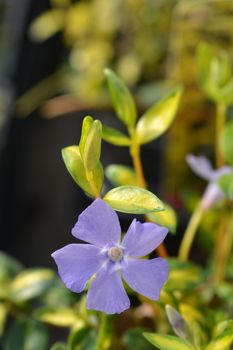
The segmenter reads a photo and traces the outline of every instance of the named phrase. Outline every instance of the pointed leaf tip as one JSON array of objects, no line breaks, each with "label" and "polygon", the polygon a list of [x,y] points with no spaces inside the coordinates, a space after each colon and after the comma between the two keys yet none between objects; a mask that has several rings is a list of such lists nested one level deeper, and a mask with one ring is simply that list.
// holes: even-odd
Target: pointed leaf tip
[{"label": "pointed leaf tip", "polygon": [[83,153],[83,157],[84,165],[87,171],[92,171],[96,166],[99,161],[101,152],[102,129],[102,125],[99,120],[95,120],[92,124],[86,137]]},{"label": "pointed leaf tip", "polygon": [[83,120],[82,126],[81,139],[80,137],[79,147],[81,156],[83,157],[84,149],[88,134],[92,125],[94,121],[92,117],[90,116],[86,116]]},{"label": "pointed leaf tip", "polygon": [[109,90],[111,95],[113,106],[119,119],[129,128],[134,127],[137,115],[135,103],[133,98],[129,90],[123,81],[110,69],[106,68],[104,72],[107,78]]},{"label": "pointed leaf tip", "polygon": [[187,323],[186,322],[180,313],[174,308],[170,305],[166,305],[166,313],[170,324],[175,334],[183,339],[189,339],[190,335]]},{"label": "pointed leaf tip", "polygon": [[152,141],[160,136],[169,128],[173,121],[176,115],[180,100],[183,90],[183,86],[179,86],[172,91],[164,98],[155,104],[145,112],[143,116],[139,120],[137,124],[136,131],[136,137],[141,145],[142,144]]},{"label": "pointed leaf tip", "polygon": [[151,343],[159,349],[162,350],[195,350],[192,344],[185,340],[175,336],[163,334],[147,333],[143,333],[144,337]]}]

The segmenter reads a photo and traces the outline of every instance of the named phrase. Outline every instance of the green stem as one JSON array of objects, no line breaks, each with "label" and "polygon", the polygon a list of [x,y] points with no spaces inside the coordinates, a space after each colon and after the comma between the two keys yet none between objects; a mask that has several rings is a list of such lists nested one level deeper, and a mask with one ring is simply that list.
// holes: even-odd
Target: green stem
[{"label": "green stem", "polygon": [[188,259],[192,244],[194,240],[197,229],[201,221],[204,211],[201,205],[201,203],[199,203],[193,213],[183,237],[179,250],[179,254],[178,255],[179,259],[183,261],[187,261]]},{"label": "green stem", "polygon": [[[132,144],[130,148],[130,155],[131,155],[134,167],[138,181],[138,185],[142,188],[147,188],[143,170],[140,154],[140,145],[139,145],[135,142],[134,141],[133,135],[131,132]],[[168,253],[164,244],[163,242],[162,244],[156,248],[156,250],[157,254],[161,257],[167,258],[168,257]]]},{"label": "green stem", "polygon": [[216,163],[216,167],[219,168],[223,166],[224,164],[224,158],[221,149],[221,136],[225,126],[225,122],[226,116],[227,107],[224,103],[221,103],[217,104],[216,124],[216,140],[215,149]]},{"label": "green stem", "polygon": [[218,283],[224,280],[226,272],[227,261],[231,253],[233,242],[233,216],[230,217],[227,215],[222,218],[222,219],[220,224],[216,250],[216,268],[215,279],[216,283]]},{"label": "green stem", "polygon": [[111,329],[110,331],[111,326],[111,322],[108,315],[104,314],[102,314],[101,317],[101,322],[100,326],[97,340],[95,350],[106,350],[110,349],[112,341],[111,336]]},{"label": "green stem", "polygon": [[130,148],[130,155],[131,155],[135,171],[138,179],[139,185],[140,187],[145,188],[146,188],[146,182],[144,176],[141,160],[140,155],[140,146],[137,144],[135,143],[134,142]]}]

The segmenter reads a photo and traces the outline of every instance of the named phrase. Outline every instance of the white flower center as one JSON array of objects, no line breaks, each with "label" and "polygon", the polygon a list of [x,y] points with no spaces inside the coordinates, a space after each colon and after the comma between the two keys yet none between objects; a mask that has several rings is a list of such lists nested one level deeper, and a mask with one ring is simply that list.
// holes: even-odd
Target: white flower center
[{"label": "white flower center", "polygon": [[110,259],[111,260],[114,262],[121,260],[123,255],[122,251],[123,250],[117,247],[111,247],[108,251],[108,256]]}]

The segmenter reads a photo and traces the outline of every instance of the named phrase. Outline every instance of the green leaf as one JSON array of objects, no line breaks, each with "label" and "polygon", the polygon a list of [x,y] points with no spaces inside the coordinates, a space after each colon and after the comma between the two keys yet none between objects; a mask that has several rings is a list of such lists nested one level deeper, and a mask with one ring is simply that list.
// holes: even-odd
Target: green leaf
[{"label": "green leaf", "polygon": [[74,303],[76,299],[74,293],[73,293],[68,289],[65,286],[60,280],[61,279],[57,279],[53,284],[53,286],[47,291],[45,295],[43,295],[43,303],[49,307],[53,308],[58,306],[62,308],[67,308],[74,304]]},{"label": "green leaf", "polygon": [[154,348],[155,347],[148,342],[146,340],[143,336],[143,332],[145,332],[145,329],[143,328],[138,328],[140,327],[131,329],[125,333],[122,339],[123,346],[128,350],[153,350]]},{"label": "green leaf", "polygon": [[216,337],[220,335],[225,331],[232,331],[233,333],[233,320],[227,320],[223,321],[217,324],[214,328],[213,333],[214,337]]},{"label": "green leaf", "polygon": [[69,349],[71,350],[75,350],[77,347],[85,338],[90,333],[91,329],[91,328],[87,326],[85,327],[80,327],[79,323],[76,327],[76,324],[72,329],[68,339]]},{"label": "green leaf", "polygon": [[109,90],[112,98],[112,102],[115,110],[118,117],[126,126],[130,128],[134,127],[137,115],[136,114],[136,108],[133,97],[128,89],[124,83],[113,71],[109,69],[105,69],[104,72],[107,77]]},{"label": "green leaf", "polygon": [[119,146],[129,146],[131,143],[131,141],[129,137],[121,132],[113,128],[103,125],[102,128],[102,138],[106,141],[114,145]]},{"label": "green leaf", "polygon": [[53,345],[50,349],[51,350],[68,350],[68,349],[65,343],[59,342],[58,342],[54,344]]},{"label": "green leaf", "polygon": [[192,344],[185,340],[174,336],[162,334],[144,333],[145,338],[151,343],[155,346],[162,350],[195,350]]},{"label": "green leaf", "polygon": [[151,141],[155,139],[164,133],[169,127],[173,121],[175,117],[178,107],[183,90],[183,87],[178,87],[164,98],[153,106],[147,111],[145,113],[139,120],[137,124],[136,131],[136,139],[138,143],[143,144]]},{"label": "green leaf", "polygon": [[[97,330],[92,329],[87,335],[81,343],[80,346],[80,350],[94,350],[96,349],[96,345],[98,334],[96,331]],[[76,347],[75,349],[72,350],[76,350]]]},{"label": "green leaf", "polygon": [[198,46],[197,51],[197,66],[198,80],[203,90],[209,98],[215,101],[219,100],[218,99],[218,94],[219,92],[217,86],[216,80],[214,77],[214,71],[213,62],[215,57],[212,48],[206,43],[202,43]]},{"label": "green leaf", "polygon": [[169,269],[170,273],[169,274],[168,280],[165,285],[165,289],[170,292],[179,291],[188,291],[192,290],[201,284],[204,280],[205,276],[201,268],[193,263],[189,262],[184,262],[180,261],[175,258],[168,258]]},{"label": "green leaf", "polygon": [[194,344],[195,345],[197,349],[205,349],[208,341],[209,340],[207,335],[204,330],[206,330],[202,327],[201,327],[199,323],[193,321],[191,331],[192,332],[192,336]]},{"label": "green leaf", "polygon": [[101,152],[102,127],[102,125],[100,121],[99,120],[95,120],[92,124],[88,133],[86,137],[83,153],[83,156],[84,166],[87,171],[92,171],[97,165],[99,161]]},{"label": "green leaf", "polygon": [[114,186],[122,186],[129,185],[138,186],[138,181],[137,177],[133,168],[127,166],[121,165],[113,164],[111,165],[110,165],[105,168],[105,172],[107,177],[111,182]]},{"label": "green leaf", "polygon": [[177,217],[175,212],[172,207],[165,203],[164,204],[164,209],[166,210],[159,212],[153,212],[146,215],[149,220],[160,225],[168,228],[170,232],[174,234],[176,232],[177,224]]},{"label": "green leaf", "polygon": [[229,55],[226,51],[223,50],[219,52],[219,54],[212,60],[211,67],[212,79],[215,80],[220,89],[228,84],[232,76],[232,74],[231,59]]},{"label": "green leaf", "polygon": [[9,287],[12,280],[20,271],[22,271],[23,267],[20,262],[17,261],[17,260],[3,252],[0,252],[0,298],[4,299],[8,297],[9,295]]},{"label": "green leaf", "polygon": [[39,323],[29,320],[17,320],[12,323],[10,328],[6,334],[4,338],[4,350],[48,350],[48,336],[47,331],[45,327]]},{"label": "green leaf", "polygon": [[98,336],[97,331],[88,327],[84,327],[80,328],[78,324],[77,328],[76,325],[72,330],[69,337],[68,341],[70,350],[77,350],[75,349],[84,350],[95,350],[96,348],[97,334]]},{"label": "green leaf", "polygon": [[232,166],[233,164],[233,122],[228,122],[225,127],[223,132],[222,139],[222,150],[225,158]]},{"label": "green leaf", "polygon": [[27,327],[25,337],[23,350],[46,350],[48,347],[48,336],[46,328],[41,324],[33,321],[29,321],[27,325]]},{"label": "green leaf", "polygon": [[86,116],[83,120],[82,126],[81,139],[80,137],[79,148],[81,156],[82,157],[83,157],[84,149],[87,137],[94,120],[93,119],[92,117],[88,116]]},{"label": "green leaf", "polygon": [[[82,158],[81,159],[80,151],[78,146],[70,146],[63,149],[62,148],[62,153],[63,159],[67,168],[67,169],[74,180],[84,191],[93,196],[95,195],[87,179],[85,170]],[[99,192],[101,192],[101,187],[102,189],[104,175],[102,166],[99,161],[93,171],[93,179]]]},{"label": "green leaf", "polygon": [[166,313],[170,324],[175,334],[179,337],[183,339],[188,339],[190,338],[190,334],[188,326],[186,322],[180,313],[170,305],[166,305]]},{"label": "green leaf", "polygon": [[121,186],[115,188],[111,190],[104,196],[103,200],[108,204],[115,210],[122,212],[136,214],[144,214],[153,211],[159,211],[164,209],[163,202],[162,204],[161,200],[152,193],[144,189],[134,186]]},{"label": "green leaf", "polygon": [[7,310],[8,312],[6,304],[2,303],[0,303],[0,338],[2,335],[4,330],[5,322],[7,318]]},{"label": "green leaf", "polygon": [[221,93],[219,95],[218,102],[221,103],[223,102],[224,103],[227,105],[228,105],[232,104],[233,100],[233,78],[232,78],[227,85],[226,85],[221,89]]},{"label": "green leaf", "polygon": [[232,200],[233,198],[233,174],[225,174],[218,178],[218,184],[223,192],[225,193],[226,197],[230,200]]},{"label": "green leaf", "polygon": [[4,281],[3,280],[15,277],[23,268],[23,265],[18,261],[14,258],[7,254],[1,251],[0,252],[0,282]]},{"label": "green leaf", "polygon": [[73,309],[69,308],[52,308],[44,307],[37,310],[36,309],[35,316],[36,318],[41,321],[55,326],[62,327],[68,327],[72,326],[76,323],[80,322],[81,325],[84,326],[84,322],[81,320],[79,320],[77,314]]},{"label": "green leaf", "polygon": [[229,350],[229,348],[233,343],[233,330],[231,329],[232,330],[227,330],[223,332],[212,340],[208,345],[205,350]]},{"label": "green leaf", "polygon": [[197,323],[201,324],[204,329],[206,325],[206,320],[205,318],[199,310],[189,304],[181,303],[179,306],[180,311],[182,315],[185,320],[189,325],[190,329],[192,329],[193,325],[193,323]]},{"label": "green leaf", "polygon": [[205,43],[200,43],[198,46],[196,55],[197,63],[197,67],[198,79],[203,88],[207,84],[209,80],[209,78],[211,61],[213,60],[214,54],[213,56],[213,51],[209,45]]},{"label": "green leaf", "polygon": [[[93,170],[92,172],[93,176],[93,181],[97,189],[98,193],[100,193],[103,185],[104,179],[104,171],[101,162],[98,162],[96,166]],[[95,195],[94,192],[93,195]]]},{"label": "green leaf", "polygon": [[198,79],[201,86],[204,91],[208,97],[217,103],[223,103],[228,104],[232,103],[233,99],[233,86],[232,71],[231,58],[227,52],[223,50],[215,54],[212,48],[206,43],[203,43],[198,46],[197,53],[197,63]]},{"label": "green leaf", "polygon": [[20,302],[37,297],[44,293],[46,291],[54,284],[56,277],[53,271],[48,269],[29,269],[25,270],[16,276],[11,285],[10,295],[9,298],[15,302]]}]

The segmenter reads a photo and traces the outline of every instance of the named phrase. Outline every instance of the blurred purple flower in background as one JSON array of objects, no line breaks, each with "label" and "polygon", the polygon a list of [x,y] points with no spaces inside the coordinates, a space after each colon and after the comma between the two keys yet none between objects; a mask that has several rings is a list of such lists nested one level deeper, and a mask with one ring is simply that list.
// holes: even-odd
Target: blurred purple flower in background
[{"label": "blurred purple flower in background", "polygon": [[108,314],[119,313],[130,307],[130,302],[124,288],[121,276],[132,289],[150,299],[157,300],[160,294],[160,290],[168,277],[168,267],[166,261],[161,258],[157,258],[149,260],[145,259],[137,259],[151,253],[156,247],[162,243],[168,231],[167,228],[151,223],[144,223],[142,224],[134,219],[121,243],[121,230],[119,220],[117,215],[102,199],[97,199],[80,215],[78,220],[71,233],[77,238],[90,243],[88,244],[70,244],[54,252],[52,255],[58,267],[59,274],[66,287],[78,293],[83,291],[87,282],[94,276],[89,288],[87,296],[87,308],[101,311]]},{"label": "blurred purple flower in background", "polygon": [[225,195],[221,189],[218,184],[218,180],[221,175],[233,173],[233,168],[229,166],[224,166],[216,170],[212,166],[206,157],[202,156],[195,156],[190,154],[186,156],[186,158],[188,164],[195,174],[208,181],[208,184],[202,198],[202,205],[203,209],[207,210],[214,205],[219,201],[225,197]]}]

